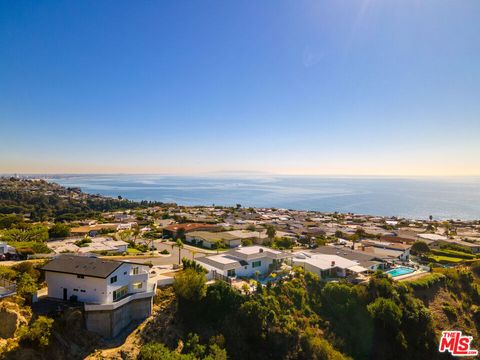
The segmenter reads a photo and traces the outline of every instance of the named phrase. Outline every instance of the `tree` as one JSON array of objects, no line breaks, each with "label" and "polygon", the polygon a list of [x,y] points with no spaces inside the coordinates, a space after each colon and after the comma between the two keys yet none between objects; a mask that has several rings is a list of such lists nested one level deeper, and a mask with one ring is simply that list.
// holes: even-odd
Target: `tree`
[{"label": "tree", "polygon": [[270,225],[268,227],[267,225],[266,233],[269,239],[272,240],[274,239],[272,238],[274,238],[276,234],[276,230],[275,230],[274,226]]},{"label": "tree", "polygon": [[140,233],[141,233],[140,230],[139,226],[135,226],[133,229],[132,234],[133,236],[133,240],[135,244],[137,239],[137,238]]},{"label": "tree", "polygon": [[430,249],[428,245],[423,241],[417,241],[412,245],[411,250],[411,252],[414,254],[422,254],[429,253],[430,251]]},{"label": "tree", "polygon": [[70,228],[68,225],[60,223],[55,223],[48,231],[49,237],[52,238],[65,238],[69,236],[70,234]]},{"label": "tree", "polygon": [[22,273],[24,274],[20,275],[19,280],[17,284],[17,294],[23,297],[28,301],[26,302],[31,302],[31,299],[33,295],[37,292],[37,285],[34,279],[27,273]]},{"label": "tree", "polygon": [[184,247],[184,245],[182,241],[183,240],[177,239],[175,243],[175,246],[178,247],[178,254],[179,260],[178,262],[180,265],[181,261],[181,249],[185,248]]},{"label": "tree", "polygon": [[205,296],[206,292],[206,278],[204,273],[199,273],[192,268],[188,268],[175,277],[173,287],[176,294],[179,300],[186,300],[189,302],[195,302],[201,300]]},{"label": "tree", "polygon": [[28,327],[23,327],[20,332],[19,336],[20,338],[20,342],[29,344],[38,347],[44,347],[48,346],[51,334],[53,324],[54,320],[45,316],[40,316]]},{"label": "tree", "polygon": [[191,260],[184,257],[185,258],[182,258],[183,269],[185,270],[189,268],[193,269],[197,272],[200,273],[207,273],[207,270],[202,266],[194,260]]},{"label": "tree", "polygon": [[141,349],[137,359],[142,360],[183,360],[182,356],[178,353],[169,349],[162,343],[151,342],[141,347]]},{"label": "tree", "polygon": [[395,302],[390,299],[379,297],[372,303],[367,306],[368,311],[373,319],[384,329],[395,330],[400,326],[402,318],[402,311],[399,306],[395,304]]}]

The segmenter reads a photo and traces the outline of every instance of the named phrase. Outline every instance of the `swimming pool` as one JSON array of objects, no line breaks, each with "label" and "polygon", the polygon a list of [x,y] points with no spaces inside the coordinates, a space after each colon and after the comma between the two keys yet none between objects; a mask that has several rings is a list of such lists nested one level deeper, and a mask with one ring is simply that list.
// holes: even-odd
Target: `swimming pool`
[{"label": "swimming pool", "polygon": [[400,276],[412,273],[416,270],[415,269],[408,267],[400,267],[393,269],[386,272],[386,273],[392,275],[390,276],[394,277]]}]

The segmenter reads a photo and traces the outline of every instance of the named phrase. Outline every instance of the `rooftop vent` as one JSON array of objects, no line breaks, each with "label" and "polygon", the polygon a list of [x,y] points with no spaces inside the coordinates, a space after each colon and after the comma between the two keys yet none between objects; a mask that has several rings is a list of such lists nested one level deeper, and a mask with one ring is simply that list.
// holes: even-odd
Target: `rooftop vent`
[{"label": "rooftop vent", "polygon": [[335,261],[332,261],[331,264],[332,267],[335,266]]},{"label": "rooftop vent", "polygon": [[259,250],[260,254],[261,253],[264,251],[261,247]]}]

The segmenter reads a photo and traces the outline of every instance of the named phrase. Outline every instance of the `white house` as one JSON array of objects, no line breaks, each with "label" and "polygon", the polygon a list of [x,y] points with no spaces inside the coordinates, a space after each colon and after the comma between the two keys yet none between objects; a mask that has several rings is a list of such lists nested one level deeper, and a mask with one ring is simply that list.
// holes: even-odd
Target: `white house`
[{"label": "white house", "polygon": [[247,247],[239,247],[221,254],[197,258],[196,261],[203,267],[208,270],[207,277],[212,278],[217,274],[232,278],[237,277],[253,277],[257,272],[262,275],[279,266],[287,259],[291,258],[291,254],[281,251],[261,246],[249,246]]},{"label": "white house", "polygon": [[358,263],[358,262],[347,259],[337,255],[321,254],[303,252],[295,253],[292,260],[293,264],[301,266],[307,271],[317,274],[322,279],[334,277],[346,277],[350,275],[356,275],[361,273],[365,273],[369,270]]},{"label": "white house", "polygon": [[227,232],[220,232],[198,231],[194,231],[186,234],[185,242],[201,246],[209,248],[213,248],[219,243],[224,243],[227,247],[232,248],[239,246],[241,243],[242,239]]},{"label": "white house", "polygon": [[45,273],[45,278],[48,288],[48,297],[63,300],[75,300],[84,303],[87,329],[97,332],[106,337],[114,337],[133,320],[145,318],[151,314],[153,297],[155,293],[156,285],[148,282],[149,276],[149,266],[144,264],[122,261],[105,260],[100,258],[84,256],[60,255],[49,262],[41,268]]}]

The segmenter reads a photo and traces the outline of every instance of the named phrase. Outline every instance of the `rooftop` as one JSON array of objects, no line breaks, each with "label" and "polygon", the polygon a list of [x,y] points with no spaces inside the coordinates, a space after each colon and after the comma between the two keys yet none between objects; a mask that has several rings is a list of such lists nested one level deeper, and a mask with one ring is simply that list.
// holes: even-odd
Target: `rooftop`
[{"label": "rooftop", "polygon": [[[66,255],[60,255],[50,261],[41,268],[41,270],[54,272],[81,275],[100,278],[106,278],[119,267],[124,263],[131,263],[125,261],[107,260],[100,258],[84,256]],[[140,265],[147,266],[146,264],[138,264]]]}]

